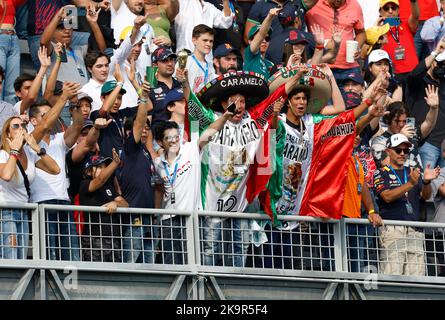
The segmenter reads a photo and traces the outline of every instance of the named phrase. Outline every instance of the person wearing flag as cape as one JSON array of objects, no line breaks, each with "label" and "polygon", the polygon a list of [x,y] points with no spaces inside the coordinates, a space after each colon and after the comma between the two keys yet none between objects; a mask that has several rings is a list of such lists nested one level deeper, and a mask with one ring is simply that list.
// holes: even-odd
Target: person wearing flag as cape
[{"label": "person wearing flag as cape", "polygon": [[[263,76],[253,72],[240,71],[227,73],[219,76],[208,83],[196,96],[191,92],[188,101],[188,117],[189,121],[186,125],[186,130],[192,134],[197,133],[202,134],[209,125],[222,115],[225,110],[231,110],[235,114],[216,135],[212,137],[203,154],[201,178],[201,196],[203,209],[207,211],[244,212],[248,204],[247,198],[255,198],[254,194],[246,195],[258,191],[247,186],[253,184],[265,187],[272,171],[262,174],[258,170],[258,163],[264,163],[268,161],[267,152],[269,148],[267,139],[272,118],[274,102],[281,98],[287,99],[287,95],[299,82],[307,70],[302,70],[291,77],[270,96],[267,81]],[[227,240],[222,238],[222,219],[206,217],[204,223],[204,265],[220,265],[240,267],[244,266],[248,242],[249,229],[247,221],[242,219],[227,219],[230,224],[233,244],[230,256],[221,246],[221,241],[226,244]],[[185,70],[178,70],[176,75],[186,81]]]}]

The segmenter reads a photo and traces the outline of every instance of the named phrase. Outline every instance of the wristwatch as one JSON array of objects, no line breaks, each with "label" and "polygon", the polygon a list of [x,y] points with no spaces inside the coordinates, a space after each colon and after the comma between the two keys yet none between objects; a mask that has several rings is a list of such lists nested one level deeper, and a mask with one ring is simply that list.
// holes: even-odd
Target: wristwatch
[{"label": "wristwatch", "polygon": [[36,154],[40,157],[46,155],[46,149],[45,148],[41,148],[39,152]]}]

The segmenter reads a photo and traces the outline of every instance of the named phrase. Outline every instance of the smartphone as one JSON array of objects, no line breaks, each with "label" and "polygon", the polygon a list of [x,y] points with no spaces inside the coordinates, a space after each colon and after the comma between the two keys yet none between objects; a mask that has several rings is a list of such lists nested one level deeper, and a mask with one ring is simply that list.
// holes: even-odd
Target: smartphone
[{"label": "smartphone", "polygon": [[387,17],[389,18],[385,18],[384,23],[388,23],[391,26],[399,26],[401,22],[400,23],[400,18],[396,17]]},{"label": "smartphone", "polygon": [[407,120],[407,125],[412,125],[410,126],[415,127],[415,118],[413,117],[408,117]]},{"label": "smartphone", "polygon": [[62,63],[66,63],[68,62],[67,57],[66,49],[63,45],[62,50],[60,57]]},{"label": "smartphone", "polygon": [[236,114],[236,106],[235,102],[233,102],[227,107],[227,111],[232,112],[230,113]]}]

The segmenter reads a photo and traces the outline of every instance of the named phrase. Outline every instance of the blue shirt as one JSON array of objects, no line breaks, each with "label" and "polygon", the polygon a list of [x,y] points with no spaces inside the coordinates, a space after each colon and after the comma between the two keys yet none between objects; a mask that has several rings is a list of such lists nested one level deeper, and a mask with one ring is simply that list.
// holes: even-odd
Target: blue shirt
[{"label": "blue shirt", "polygon": [[436,16],[427,20],[424,24],[424,25],[421,31],[421,35],[422,41],[426,42],[430,50],[431,51],[432,51],[436,48],[438,43],[443,36],[445,36],[445,22],[441,27],[440,22],[440,16]]}]

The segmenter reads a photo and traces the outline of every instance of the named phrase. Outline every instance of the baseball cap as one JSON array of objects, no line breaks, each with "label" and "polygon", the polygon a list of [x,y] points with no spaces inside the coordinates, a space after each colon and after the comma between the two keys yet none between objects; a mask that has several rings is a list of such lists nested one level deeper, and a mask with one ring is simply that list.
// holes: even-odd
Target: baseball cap
[{"label": "baseball cap", "polygon": [[289,36],[285,41],[285,42],[293,45],[295,44],[304,43],[306,44],[310,42],[309,41],[305,35],[304,34],[304,33],[299,30],[292,30],[289,32]]},{"label": "baseball cap", "polygon": [[220,44],[214,51],[214,52],[213,56],[216,58],[224,57],[231,53],[235,53],[238,57],[240,55],[240,51],[236,48],[232,46],[232,45],[228,43],[223,43],[225,44]]},{"label": "baseball cap", "polygon": [[380,0],[379,2],[379,6],[380,8],[384,7],[387,3],[393,3],[397,5],[397,6],[401,6],[399,5],[399,1],[397,0]]},{"label": "baseball cap", "polygon": [[349,73],[348,73],[344,79],[343,78],[342,83],[344,83],[349,80],[352,81],[353,81],[363,86],[365,85],[365,84],[364,80],[362,76],[359,72],[353,71]]},{"label": "baseball cap", "polygon": [[412,146],[412,144],[405,135],[398,133],[400,134],[393,134],[387,142],[387,147],[389,148],[393,148],[398,146],[404,143],[409,144],[409,146]]},{"label": "baseball cap", "polygon": [[368,64],[369,64],[381,61],[381,60],[386,59],[391,62],[391,60],[387,52],[381,49],[377,49],[379,50],[374,50],[369,54],[368,59]]},{"label": "baseball cap", "polygon": [[[252,39],[254,36],[259,30],[261,26],[262,25],[254,25],[249,31],[248,35],[248,39]],[[272,32],[272,28],[270,28],[268,32],[268,36],[270,37]]]},{"label": "baseball cap", "polygon": [[177,56],[170,48],[164,47],[158,47],[152,54],[152,63],[165,60],[170,57],[172,57],[176,60]]},{"label": "baseball cap", "polygon": [[78,102],[79,101],[82,99],[87,99],[91,104],[93,101],[93,100],[87,93],[81,92],[77,95]]},{"label": "baseball cap", "polygon": [[282,9],[278,14],[278,19],[281,25],[286,26],[292,25],[298,15],[298,13],[295,9],[294,5],[285,5]]},{"label": "baseball cap", "polygon": [[366,44],[370,45],[371,46],[369,50],[368,49],[368,54],[371,52],[372,48],[378,41],[381,36],[387,34],[390,28],[390,27],[389,23],[387,23],[381,26],[373,26],[367,29],[365,33],[366,33]]},{"label": "baseball cap", "polygon": [[171,89],[166,95],[164,101],[164,103],[165,109],[170,103],[178,101],[184,98],[184,96],[183,92],[177,89]]},{"label": "baseball cap", "polygon": [[89,160],[86,162],[84,170],[85,169],[87,169],[93,166],[97,166],[103,163],[109,164],[113,161],[110,157],[106,157],[106,158],[100,155],[93,155],[95,156],[91,156]]},{"label": "baseball cap", "polygon": [[[109,93],[115,89],[117,85],[117,81],[116,80],[112,80],[104,83],[101,89],[101,95],[105,95],[105,94]],[[122,88],[121,88],[120,92],[121,94],[125,94],[126,92],[126,90]]]},{"label": "baseball cap", "polygon": [[88,127],[92,127],[94,126],[94,122],[92,120],[88,119],[86,119],[82,128],[83,129]]}]

